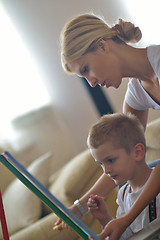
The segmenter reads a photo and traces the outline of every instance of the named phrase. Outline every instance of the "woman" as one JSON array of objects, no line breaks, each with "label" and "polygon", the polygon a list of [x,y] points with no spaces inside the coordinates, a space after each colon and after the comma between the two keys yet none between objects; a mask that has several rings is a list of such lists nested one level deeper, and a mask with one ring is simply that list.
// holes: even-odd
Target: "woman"
[{"label": "woman", "polygon": [[[75,74],[86,79],[91,86],[94,87],[98,84],[103,87],[109,88],[110,87],[118,88],[120,85],[123,78],[130,78],[124,100],[123,111],[125,113],[131,112],[137,116],[146,129],[148,114],[148,108],[160,109],[160,46],[156,46],[156,45],[145,48],[136,48],[129,45],[128,43],[138,42],[142,36],[140,29],[129,22],[125,22],[120,18],[119,23],[112,27],[110,27],[100,18],[92,14],[85,14],[77,17],[67,23],[62,33],[61,40],[62,66],[66,72]],[[104,173],[91,189],[78,201],[69,209],[79,217],[81,217],[83,213],[87,211],[87,201],[91,193],[92,194],[98,194],[104,196],[110,192],[115,186],[114,182],[107,177]],[[117,236],[114,237],[114,240],[118,238],[129,222],[128,219],[124,223],[121,231],[117,229]],[[112,223],[110,230],[110,239],[112,239],[112,225],[114,229],[114,223]],[[132,215],[132,222],[136,216]],[[56,224],[60,224],[60,219],[59,219]],[[154,180],[154,172],[153,174],[153,182]],[[64,227],[63,226],[58,228],[60,229]],[[159,165],[156,167],[158,169]]]}]

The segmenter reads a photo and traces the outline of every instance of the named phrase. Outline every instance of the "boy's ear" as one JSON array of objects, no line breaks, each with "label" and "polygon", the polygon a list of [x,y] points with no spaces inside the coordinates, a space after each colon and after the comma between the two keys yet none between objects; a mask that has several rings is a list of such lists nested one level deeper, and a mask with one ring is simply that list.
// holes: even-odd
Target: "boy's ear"
[{"label": "boy's ear", "polygon": [[142,161],[140,160],[144,159],[145,155],[145,146],[141,143],[137,143],[134,147],[135,153],[135,157],[136,161]]}]

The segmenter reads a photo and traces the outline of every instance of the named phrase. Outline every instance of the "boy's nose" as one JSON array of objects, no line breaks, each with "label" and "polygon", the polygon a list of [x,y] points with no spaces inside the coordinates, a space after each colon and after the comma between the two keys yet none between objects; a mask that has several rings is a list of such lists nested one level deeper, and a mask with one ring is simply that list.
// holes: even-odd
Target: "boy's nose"
[{"label": "boy's nose", "polygon": [[106,166],[104,166],[104,173],[108,175],[110,175],[112,171],[110,167]]}]

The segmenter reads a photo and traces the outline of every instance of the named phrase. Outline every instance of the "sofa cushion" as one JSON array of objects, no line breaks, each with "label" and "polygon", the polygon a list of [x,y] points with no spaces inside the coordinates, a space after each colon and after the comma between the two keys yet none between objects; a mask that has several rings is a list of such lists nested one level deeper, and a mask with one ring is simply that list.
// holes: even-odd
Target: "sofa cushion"
[{"label": "sofa cushion", "polygon": [[70,203],[74,201],[75,199],[80,198],[80,195],[83,195],[93,184],[102,173],[102,170],[94,160],[94,159],[90,153],[91,152],[87,149],[75,157],[65,165],[59,173],[56,180],[49,186],[49,190],[61,201],[66,204],[66,200]]},{"label": "sofa cushion", "polygon": [[159,149],[160,151],[160,118],[159,118],[155,120],[154,120],[147,124],[147,127],[145,133],[146,140],[146,144],[148,148]]},{"label": "sofa cushion", "polygon": [[157,159],[160,159],[160,149],[158,150],[159,149],[147,148],[146,155],[146,162],[148,163]]},{"label": "sofa cushion", "polygon": [[[8,187],[4,193],[3,196],[4,209],[5,211],[7,223],[9,234],[12,234],[21,229],[31,224],[39,219],[41,215],[42,207],[42,203],[40,199],[35,195],[22,183],[17,179],[15,179]],[[47,184],[49,178],[52,155],[51,153],[47,153],[42,156],[31,163],[27,169],[30,173],[40,181],[43,185]],[[2,239],[2,233],[0,229],[0,239]]]}]

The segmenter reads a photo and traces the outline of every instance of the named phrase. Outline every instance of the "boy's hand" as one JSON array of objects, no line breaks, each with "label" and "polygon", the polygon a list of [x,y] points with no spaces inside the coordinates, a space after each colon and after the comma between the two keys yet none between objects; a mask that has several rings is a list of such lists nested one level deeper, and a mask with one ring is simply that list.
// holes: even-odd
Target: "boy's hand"
[{"label": "boy's hand", "polygon": [[59,218],[58,219],[53,228],[53,230],[59,230],[60,231],[66,229],[71,229],[68,225]]},{"label": "boy's hand", "polygon": [[89,199],[88,200],[87,204],[88,208],[93,216],[97,218],[100,222],[102,226],[105,226],[112,218],[108,212],[108,209],[103,197],[96,195],[91,195]]},{"label": "boy's hand", "polygon": [[[53,229],[55,230],[59,230],[60,231],[66,229],[71,229],[68,225],[59,218],[58,218],[55,224],[54,225]],[[79,218],[83,217],[82,216],[79,211],[78,211],[76,206],[74,205],[72,205],[72,206],[68,208],[71,212],[72,212]]]}]

